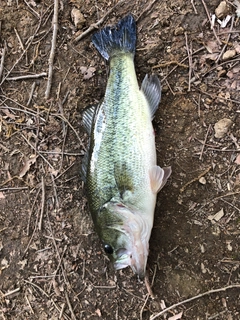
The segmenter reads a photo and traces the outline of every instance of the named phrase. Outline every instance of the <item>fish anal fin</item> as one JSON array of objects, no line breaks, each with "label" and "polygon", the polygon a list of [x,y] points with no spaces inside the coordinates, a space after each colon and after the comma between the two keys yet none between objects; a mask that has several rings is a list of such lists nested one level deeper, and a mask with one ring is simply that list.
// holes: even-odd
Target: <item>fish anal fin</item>
[{"label": "fish anal fin", "polygon": [[171,167],[168,167],[162,168],[156,165],[157,166],[153,166],[150,171],[150,179],[152,191],[153,193],[157,193],[163,188],[172,172]]},{"label": "fish anal fin", "polygon": [[150,109],[151,117],[153,120],[153,117],[157,109],[161,99],[161,85],[159,80],[157,76],[155,75],[150,75],[150,77],[147,73],[141,85],[141,90],[144,94],[147,101]]}]

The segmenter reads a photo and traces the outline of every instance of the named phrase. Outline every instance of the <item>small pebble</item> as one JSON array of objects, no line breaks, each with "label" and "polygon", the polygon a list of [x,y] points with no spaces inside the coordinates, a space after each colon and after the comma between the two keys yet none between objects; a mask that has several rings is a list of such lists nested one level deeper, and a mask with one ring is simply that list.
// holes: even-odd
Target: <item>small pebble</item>
[{"label": "small pebble", "polygon": [[226,16],[228,12],[228,8],[227,3],[226,1],[221,1],[219,5],[215,10],[215,13],[218,18],[222,18]]},{"label": "small pebble", "polygon": [[177,27],[174,32],[175,35],[180,35],[184,33],[184,28],[182,27]]},{"label": "small pebble", "polygon": [[86,20],[85,19],[83,15],[80,10],[79,10],[75,8],[73,8],[71,12],[71,17],[74,24],[77,29],[81,29],[83,26]]},{"label": "small pebble", "polygon": [[205,177],[201,177],[199,180],[199,184],[200,183],[204,185],[206,184],[206,180]]},{"label": "small pebble", "polygon": [[230,119],[224,118],[220,120],[216,123],[215,123],[214,127],[215,133],[215,138],[223,138],[227,133],[233,122]]}]

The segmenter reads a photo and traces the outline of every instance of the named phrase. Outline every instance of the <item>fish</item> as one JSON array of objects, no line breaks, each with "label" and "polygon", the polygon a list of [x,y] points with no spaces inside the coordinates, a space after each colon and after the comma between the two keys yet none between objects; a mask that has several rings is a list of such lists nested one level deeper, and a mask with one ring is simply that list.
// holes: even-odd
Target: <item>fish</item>
[{"label": "fish", "polygon": [[108,26],[92,35],[92,43],[104,59],[109,62],[110,69],[107,82],[105,94],[102,101],[97,105],[86,108],[82,117],[83,124],[90,138],[88,151],[85,155],[82,164],[82,174],[85,185],[88,204],[95,228],[102,243],[104,251],[113,263],[116,270],[122,269],[130,266],[133,272],[141,279],[145,277],[149,248],[149,241],[153,224],[157,193],[162,189],[171,173],[171,167],[160,168],[157,164],[154,129],[151,123],[161,99],[161,85],[157,75],[146,75],[139,89],[134,63],[136,43],[136,23],[131,13],[122,19],[114,26]]}]

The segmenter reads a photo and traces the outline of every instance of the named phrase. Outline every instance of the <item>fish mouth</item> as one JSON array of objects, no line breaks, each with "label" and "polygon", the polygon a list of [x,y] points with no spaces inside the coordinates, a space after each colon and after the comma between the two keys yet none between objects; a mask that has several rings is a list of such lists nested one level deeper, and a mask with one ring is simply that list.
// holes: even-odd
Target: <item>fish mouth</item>
[{"label": "fish mouth", "polygon": [[125,268],[131,265],[131,261],[130,256],[126,249],[120,249],[117,255],[118,255],[118,259],[115,261],[114,266],[115,269],[118,270]]},{"label": "fish mouth", "polygon": [[125,249],[120,249],[118,255],[118,259],[115,261],[114,266],[115,269],[118,270],[125,268],[129,266],[130,266],[134,274],[136,274],[140,280],[143,280],[145,276],[146,271],[146,267],[148,255],[148,248],[147,248],[142,244],[141,243],[142,251],[141,252],[137,251],[131,253],[129,252]]},{"label": "fish mouth", "polygon": [[127,206],[120,202],[112,202],[107,204],[114,215],[118,215],[122,217],[123,223],[119,224],[112,225],[110,228],[119,232],[124,236],[124,243],[122,247],[116,251],[116,258],[114,264],[116,270],[122,269],[130,266],[135,274],[137,274],[140,279],[143,279],[145,275],[148,256],[149,240],[150,234],[148,225],[138,212],[132,208]]},{"label": "fish mouth", "polygon": [[145,245],[141,243],[141,251],[136,251],[135,256],[134,254],[131,258],[131,263],[130,265],[133,271],[139,278],[139,279],[143,280],[145,276],[146,270],[147,261],[148,257],[148,249]]}]

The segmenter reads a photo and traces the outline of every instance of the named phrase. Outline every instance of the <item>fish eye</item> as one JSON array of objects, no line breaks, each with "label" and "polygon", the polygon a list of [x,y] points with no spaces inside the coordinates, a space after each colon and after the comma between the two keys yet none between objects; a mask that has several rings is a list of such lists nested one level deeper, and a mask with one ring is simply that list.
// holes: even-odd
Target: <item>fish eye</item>
[{"label": "fish eye", "polygon": [[108,254],[113,254],[113,249],[110,245],[106,244],[104,246],[104,251]]}]

